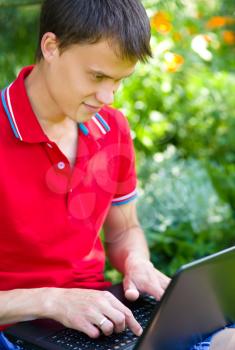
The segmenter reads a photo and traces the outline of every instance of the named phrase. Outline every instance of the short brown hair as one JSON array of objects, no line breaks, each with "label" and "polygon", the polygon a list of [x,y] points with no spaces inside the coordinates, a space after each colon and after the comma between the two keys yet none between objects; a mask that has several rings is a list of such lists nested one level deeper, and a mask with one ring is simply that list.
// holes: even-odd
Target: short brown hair
[{"label": "short brown hair", "polygon": [[59,47],[62,51],[73,44],[86,43],[94,44],[103,39],[107,39],[110,41],[118,44],[118,50],[123,58],[134,59],[144,61],[151,56],[150,39],[150,23],[146,12],[140,0],[45,0],[42,6],[40,20],[40,26],[38,47],[36,55],[37,60],[42,59],[41,44],[41,39],[46,32],[52,32],[57,36],[59,43]]}]

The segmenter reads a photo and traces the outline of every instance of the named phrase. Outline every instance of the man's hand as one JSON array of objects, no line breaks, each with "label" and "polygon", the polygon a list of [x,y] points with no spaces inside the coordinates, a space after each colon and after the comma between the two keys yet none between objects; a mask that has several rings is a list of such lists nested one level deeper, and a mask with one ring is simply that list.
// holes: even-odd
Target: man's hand
[{"label": "man's hand", "polygon": [[141,258],[137,254],[131,256],[126,259],[125,266],[125,273],[123,283],[126,298],[130,300],[136,300],[139,296],[139,292],[145,292],[153,296],[159,301],[170,281],[168,277],[156,269],[154,267],[152,263],[147,259]]},{"label": "man's hand", "polygon": [[131,311],[125,306],[114,296],[109,291],[100,291],[85,289],[71,289],[49,288],[45,303],[46,307],[46,317],[56,320],[68,327],[84,332],[91,338],[95,338],[99,336],[101,330],[105,335],[109,335],[115,332],[122,332],[127,326],[138,336],[142,334],[142,329],[138,322],[135,319]]}]

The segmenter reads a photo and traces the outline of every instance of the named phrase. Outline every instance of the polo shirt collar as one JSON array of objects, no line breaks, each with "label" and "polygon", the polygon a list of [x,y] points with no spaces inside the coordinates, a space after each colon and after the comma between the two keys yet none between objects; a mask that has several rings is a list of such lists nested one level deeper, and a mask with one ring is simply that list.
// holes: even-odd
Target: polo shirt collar
[{"label": "polo shirt collar", "polygon": [[47,142],[48,138],[43,131],[32,109],[26,90],[24,81],[31,71],[33,67],[31,66],[23,69],[20,73],[16,80],[9,86],[1,92],[1,98],[4,109],[9,122],[15,137],[21,141],[36,143],[41,142]]},{"label": "polo shirt collar", "polygon": [[[32,143],[47,142],[50,141],[40,125],[32,109],[27,93],[24,82],[26,77],[28,76],[33,68],[33,65],[22,69],[16,80],[1,92],[1,101],[13,133],[15,137],[21,141]],[[95,114],[88,122],[78,124],[80,132],[90,140],[97,141],[108,133],[110,132],[110,127],[102,116],[102,109],[100,112]]]}]

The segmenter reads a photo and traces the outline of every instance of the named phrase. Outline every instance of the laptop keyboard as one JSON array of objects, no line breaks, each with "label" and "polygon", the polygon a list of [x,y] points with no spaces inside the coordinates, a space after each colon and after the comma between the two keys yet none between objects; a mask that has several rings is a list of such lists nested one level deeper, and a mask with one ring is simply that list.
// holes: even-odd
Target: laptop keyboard
[{"label": "laptop keyboard", "polygon": [[[101,336],[97,339],[93,340],[84,334],[71,329],[66,329],[46,338],[47,341],[57,345],[58,349],[83,350],[121,350],[126,348],[137,341],[138,337],[136,337],[128,328],[123,332],[119,334],[114,334],[108,337],[106,336]],[[149,296],[143,296],[136,302],[127,306],[133,311],[134,316],[144,329],[145,328],[157,302],[153,297]]]}]

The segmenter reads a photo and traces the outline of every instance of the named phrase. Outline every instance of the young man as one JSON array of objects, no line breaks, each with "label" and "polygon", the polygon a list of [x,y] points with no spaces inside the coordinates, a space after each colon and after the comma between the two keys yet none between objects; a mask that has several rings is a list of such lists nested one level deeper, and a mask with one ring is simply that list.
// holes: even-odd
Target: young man
[{"label": "young man", "polygon": [[169,281],[167,277],[153,267],[150,261],[148,248],[137,218],[135,205],[136,185],[133,148],[127,121],[120,112],[109,107],[122,80],[133,73],[137,62],[151,55],[149,44],[150,36],[149,20],[139,0],[46,0],[42,7],[39,43],[36,66],[24,68],[14,82],[1,92],[0,121],[0,158],[3,164],[0,176],[0,191],[2,195],[0,217],[1,243],[0,300],[0,321],[1,325],[36,318],[50,318],[58,321],[69,327],[79,330],[94,338],[102,332],[106,335],[123,331],[127,325],[135,334],[140,335],[142,330],[130,311],[112,295],[104,290],[108,285],[103,276],[105,255],[99,236],[100,229],[104,227],[106,251],[111,262],[124,276],[123,282],[126,298],[133,300],[139,297],[139,292],[147,292],[160,299]]}]

